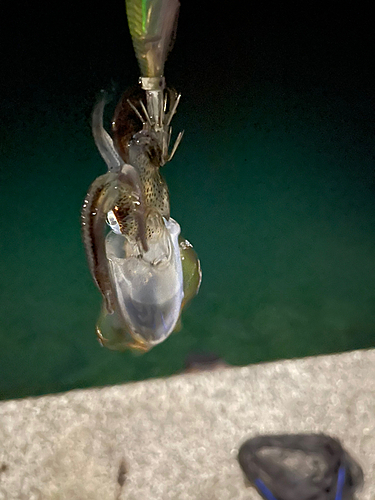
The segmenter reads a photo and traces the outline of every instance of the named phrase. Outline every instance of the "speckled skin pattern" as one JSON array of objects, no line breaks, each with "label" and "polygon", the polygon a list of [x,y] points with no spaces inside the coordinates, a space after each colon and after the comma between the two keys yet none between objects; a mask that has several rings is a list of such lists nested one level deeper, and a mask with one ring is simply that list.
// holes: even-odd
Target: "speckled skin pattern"
[{"label": "speckled skin pattern", "polygon": [[150,500],[259,500],[258,494],[246,485],[237,461],[238,447],[248,438],[259,434],[280,433],[323,432],[339,439],[343,445],[363,467],[365,478],[364,488],[358,495],[359,500],[373,500],[375,496],[375,392],[375,349],[342,354],[287,361],[178,376],[101,389],[79,390],[64,394],[0,403],[0,499],[55,500],[138,500],[144,498]]}]

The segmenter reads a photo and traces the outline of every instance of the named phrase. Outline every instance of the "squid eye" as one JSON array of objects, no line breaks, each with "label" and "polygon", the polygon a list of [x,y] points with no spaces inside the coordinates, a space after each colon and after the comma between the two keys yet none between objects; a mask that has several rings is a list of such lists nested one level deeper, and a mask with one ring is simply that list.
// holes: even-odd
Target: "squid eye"
[{"label": "squid eye", "polygon": [[122,234],[121,233],[120,227],[116,218],[112,210],[109,212],[108,212],[106,221],[107,223],[114,233],[118,234]]},{"label": "squid eye", "polygon": [[161,161],[162,153],[159,147],[155,146],[157,145],[150,144],[147,149],[146,151],[147,155],[148,156],[150,161],[155,167],[159,167],[161,165]]}]

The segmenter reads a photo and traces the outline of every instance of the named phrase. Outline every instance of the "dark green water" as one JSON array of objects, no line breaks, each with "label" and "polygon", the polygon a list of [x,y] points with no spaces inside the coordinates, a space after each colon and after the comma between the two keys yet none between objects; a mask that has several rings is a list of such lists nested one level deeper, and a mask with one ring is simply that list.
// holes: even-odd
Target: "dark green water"
[{"label": "dark green water", "polygon": [[[235,15],[216,14],[208,34],[204,31],[207,13],[202,12],[192,33],[191,24],[197,13],[190,7],[181,11],[179,32],[166,79],[184,94],[173,129],[185,129],[185,136],[174,160],[163,169],[170,188],[172,215],[180,224],[184,235],[193,243],[202,261],[203,281],[200,293],[183,316],[183,330],[144,356],[106,351],[96,341],[94,327],[101,299],[89,275],[80,238],[79,213],[85,191],[94,178],[106,170],[91,137],[89,118],[96,92],[113,78],[121,91],[137,79],[137,70],[124,24],[107,13],[90,14],[82,28],[80,18],[71,21],[72,39],[66,27],[41,22],[41,40],[36,39],[37,25],[25,31],[8,58],[13,72],[4,86],[1,129],[1,247],[0,398],[11,398],[169,375],[182,369],[185,356],[193,351],[212,351],[234,365],[373,347],[375,338],[375,263],[374,102],[369,66],[373,53],[368,45],[365,17],[358,14],[354,26],[350,12],[329,12],[329,19],[291,8],[285,18],[258,8],[250,25],[238,30]],[[121,3],[111,5],[123,14]]]}]

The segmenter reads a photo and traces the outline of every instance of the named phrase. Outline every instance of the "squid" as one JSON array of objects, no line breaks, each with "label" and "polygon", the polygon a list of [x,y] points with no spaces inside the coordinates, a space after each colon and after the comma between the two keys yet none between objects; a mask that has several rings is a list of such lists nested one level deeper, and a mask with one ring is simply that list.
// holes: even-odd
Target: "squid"
[{"label": "squid", "polygon": [[171,146],[171,121],[177,110],[181,95],[165,86],[164,65],[174,39],[179,8],[179,0],[126,0],[127,19],[141,75],[138,84],[125,92],[116,107],[113,117],[111,135],[103,127],[103,113],[109,97],[103,92],[95,106],[92,117],[92,130],[95,143],[107,167],[107,172],[95,179],[89,188],[82,207],[81,222],[83,241],[90,272],[102,296],[102,308],[95,328],[100,344],[114,350],[132,349],[145,352],[163,341],[175,330],[179,328],[182,309],[198,292],[202,278],[200,262],[190,242],[182,237],[179,224],[171,217],[168,187],[160,172],[161,167],[172,160],[184,133],[179,133],[173,146]]}]

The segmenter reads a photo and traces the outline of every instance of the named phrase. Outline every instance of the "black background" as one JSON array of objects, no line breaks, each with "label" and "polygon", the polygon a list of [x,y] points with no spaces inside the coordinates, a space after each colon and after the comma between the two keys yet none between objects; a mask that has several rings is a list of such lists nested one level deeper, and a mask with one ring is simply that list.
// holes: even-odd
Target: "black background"
[{"label": "black background", "polygon": [[[223,98],[229,93],[238,92],[249,83],[268,81],[278,84],[307,88],[322,85],[340,92],[361,92],[372,99],[374,60],[374,37],[370,9],[358,2],[210,2],[203,2],[182,0],[176,45],[169,59],[166,72],[169,81],[185,93],[191,92]],[[112,79],[119,87],[138,77],[138,71],[126,22],[124,1],[110,0],[102,3],[77,2],[19,3],[4,5],[4,21],[3,63],[1,96],[8,104],[14,104],[20,113],[23,101],[33,100],[33,93],[53,88],[56,96],[65,96],[71,102],[86,99],[91,103],[96,89],[110,86]]]}]

